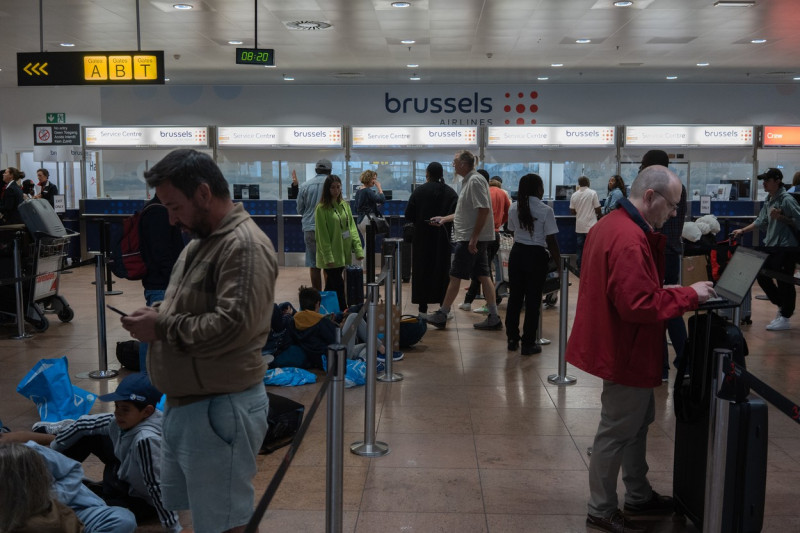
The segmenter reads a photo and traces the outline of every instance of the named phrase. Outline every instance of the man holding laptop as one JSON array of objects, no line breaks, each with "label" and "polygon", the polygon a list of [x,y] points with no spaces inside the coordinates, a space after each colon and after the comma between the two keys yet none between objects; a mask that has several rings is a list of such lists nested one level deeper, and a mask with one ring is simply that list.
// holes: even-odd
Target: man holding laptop
[{"label": "man holding laptop", "polygon": [[771,168],[758,176],[758,180],[762,180],[764,189],[768,195],[756,220],[744,228],[733,230],[730,235],[735,238],[756,228],[761,229],[766,228],[766,235],[763,242],[764,247],[768,248],[769,256],[765,263],[764,268],[781,274],[792,281],[780,280],[762,274],[757,277],[758,283],[770,301],[779,308],[776,318],[766,326],[766,330],[775,331],[787,330],[791,327],[789,319],[795,311],[796,295],[793,278],[797,256],[798,241],[796,233],[800,227],[800,206],[793,196],[785,190],[782,181],[782,172],[776,168]]}]

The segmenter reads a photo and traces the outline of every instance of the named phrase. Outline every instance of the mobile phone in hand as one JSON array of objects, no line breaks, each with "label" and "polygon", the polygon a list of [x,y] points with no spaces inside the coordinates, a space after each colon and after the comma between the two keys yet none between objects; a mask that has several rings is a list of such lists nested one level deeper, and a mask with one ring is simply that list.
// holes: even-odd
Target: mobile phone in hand
[{"label": "mobile phone in hand", "polygon": [[107,304],[107,308],[113,311],[124,317],[128,316],[128,314],[112,306]]}]

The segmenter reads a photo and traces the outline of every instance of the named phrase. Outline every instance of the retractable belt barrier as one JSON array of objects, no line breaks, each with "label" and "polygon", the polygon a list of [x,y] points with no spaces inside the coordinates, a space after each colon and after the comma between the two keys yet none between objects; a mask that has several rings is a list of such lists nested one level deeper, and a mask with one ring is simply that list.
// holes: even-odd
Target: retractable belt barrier
[{"label": "retractable belt barrier", "polygon": [[266,489],[245,529],[245,533],[256,533],[260,523],[292,462],[308,428],[325,394],[331,392],[328,404],[329,443],[327,492],[326,516],[327,531],[341,531],[341,517],[342,509],[340,488],[342,481],[342,442],[343,410],[342,397],[345,361],[346,357],[345,348],[357,331],[358,325],[367,313],[368,305],[363,305],[356,319],[346,331],[341,334],[341,342],[328,346],[328,373],[297,433],[293,439],[278,468]]},{"label": "retractable belt barrier", "polygon": [[[326,377],[309,410],[301,425],[271,481],[270,482],[245,529],[245,533],[257,533],[260,522],[279,487],[287,471],[318,408],[330,384],[330,377]],[[329,373],[333,366],[329,363]]]},{"label": "retractable belt barrier", "polygon": [[734,401],[740,400],[734,392],[741,389],[742,382],[748,386],[765,400],[773,405],[784,414],[800,425],[800,406],[775,390],[742,367],[733,362],[729,355],[723,358],[725,380],[720,385],[717,397],[725,400]]},{"label": "retractable belt barrier", "polygon": [[18,282],[29,281],[45,274],[69,271],[77,267],[92,265],[96,265],[96,255],[95,257],[79,262],[74,262],[70,265],[48,271],[43,273],[29,274],[0,279],[0,286],[13,285]]}]

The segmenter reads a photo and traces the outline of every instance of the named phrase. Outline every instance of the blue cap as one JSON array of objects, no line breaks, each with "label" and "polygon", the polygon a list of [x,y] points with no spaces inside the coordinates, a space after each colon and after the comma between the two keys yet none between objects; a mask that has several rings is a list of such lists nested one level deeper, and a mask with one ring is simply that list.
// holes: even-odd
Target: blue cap
[{"label": "blue cap", "polygon": [[122,380],[118,386],[115,392],[99,396],[100,400],[105,402],[120,401],[135,401],[155,405],[160,401],[162,394],[151,383],[147,375],[141,372],[129,375]]}]

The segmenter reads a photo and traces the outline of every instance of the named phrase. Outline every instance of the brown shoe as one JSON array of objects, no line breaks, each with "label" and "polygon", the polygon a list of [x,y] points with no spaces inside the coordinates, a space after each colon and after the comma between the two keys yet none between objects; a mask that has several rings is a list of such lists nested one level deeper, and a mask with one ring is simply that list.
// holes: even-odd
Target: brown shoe
[{"label": "brown shoe", "polygon": [[587,515],[586,525],[588,529],[613,533],[645,533],[646,529],[643,528],[624,516],[621,511],[617,510],[608,518],[596,517],[591,515]]},{"label": "brown shoe", "polygon": [[672,497],[659,494],[653,490],[650,499],[644,502],[636,504],[630,504],[626,503],[624,506],[624,511],[626,515],[635,517],[642,516],[668,516],[674,513],[674,501]]}]

